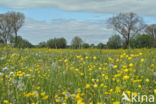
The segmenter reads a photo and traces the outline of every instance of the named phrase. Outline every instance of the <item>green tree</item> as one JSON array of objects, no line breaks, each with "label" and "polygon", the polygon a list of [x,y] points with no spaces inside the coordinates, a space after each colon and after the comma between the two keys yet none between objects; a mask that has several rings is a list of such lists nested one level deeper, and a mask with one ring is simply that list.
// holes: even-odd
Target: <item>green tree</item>
[{"label": "green tree", "polygon": [[7,44],[10,40],[12,36],[13,30],[12,32],[12,28],[10,24],[10,17],[5,14],[0,14],[0,41],[1,39],[2,43],[6,43]]},{"label": "green tree", "polygon": [[151,36],[150,36],[146,34],[141,34],[143,35],[138,35],[136,38],[135,44],[136,48],[151,48],[152,42]]},{"label": "green tree", "polygon": [[72,48],[77,49],[82,47],[83,42],[81,38],[77,36],[73,38],[71,44]]},{"label": "green tree", "polygon": [[152,25],[146,27],[145,32],[151,36],[152,40],[156,40],[156,24],[152,24]]},{"label": "green tree", "polygon": [[25,18],[24,14],[19,12],[9,12],[7,13],[6,14],[8,18],[9,16],[9,24],[10,24],[13,31],[15,35],[14,34],[15,39],[14,37],[15,41],[14,40],[15,43],[15,48],[17,44],[17,33],[22,26],[23,26]]},{"label": "green tree", "polygon": [[46,48],[47,47],[47,43],[45,42],[40,42],[38,45],[39,48]]},{"label": "green tree", "polygon": [[108,48],[114,49],[121,48],[122,44],[122,40],[120,36],[118,35],[112,35],[114,36],[110,37],[107,43]]},{"label": "green tree", "polygon": [[89,44],[87,43],[83,43],[82,47],[85,48],[89,48]]},{"label": "green tree", "polygon": [[67,44],[66,39],[64,38],[59,38],[57,39],[58,43],[57,41],[58,46],[57,44],[58,48],[66,48]]},{"label": "green tree", "polygon": [[57,49],[62,48],[66,48],[67,43],[65,38],[53,38],[55,39],[51,39],[47,41],[47,45],[49,48],[53,48]]},{"label": "green tree", "polygon": [[0,40],[2,40],[4,44],[5,42],[6,44],[11,41],[13,41],[10,39],[15,39],[15,42],[13,43],[17,43],[17,33],[18,31],[22,26],[24,22],[24,18],[25,18],[23,14],[18,12],[7,12],[9,13],[1,14],[0,15]]},{"label": "green tree", "polygon": [[99,43],[97,46],[98,49],[102,49],[106,46],[102,43]]},{"label": "green tree", "polygon": [[[33,46],[30,42],[24,39],[20,36],[17,36],[17,42],[15,48],[32,48]],[[14,41],[13,37],[12,40],[9,42],[13,43]]]},{"label": "green tree", "polygon": [[92,43],[90,46],[90,48],[95,48],[95,45]]},{"label": "green tree", "polygon": [[113,27],[118,33],[122,35],[124,39],[126,44],[125,43],[126,48],[128,48],[130,41],[130,37],[133,35],[137,35],[137,33],[141,31],[141,30],[145,28],[146,25],[144,25],[143,19],[134,13],[121,13],[117,15],[118,16],[113,17],[108,20],[109,24],[113,26]]}]

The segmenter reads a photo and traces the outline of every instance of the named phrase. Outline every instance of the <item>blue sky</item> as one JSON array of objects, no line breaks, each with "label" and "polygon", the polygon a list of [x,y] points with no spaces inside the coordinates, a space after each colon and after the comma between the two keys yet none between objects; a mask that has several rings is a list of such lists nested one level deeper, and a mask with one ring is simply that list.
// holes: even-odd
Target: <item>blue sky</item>
[{"label": "blue sky", "polygon": [[41,21],[46,21],[48,22],[54,19],[75,19],[79,21],[90,20],[94,20],[92,21],[99,19],[97,20],[102,20],[108,18],[112,16],[112,14],[95,13],[88,12],[76,11],[78,12],[70,11],[64,11],[57,8],[27,8],[19,10],[20,9],[11,9],[0,6],[0,13],[5,13],[9,11],[15,11],[24,13],[26,17]]},{"label": "blue sky", "polygon": [[[28,0],[14,0],[14,2],[12,0],[8,0],[4,1],[0,1],[0,13],[5,13],[9,11],[15,11],[24,13],[24,14],[26,18],[24,26],[22,27],[18,33],[20,35],[34,44],[37,44],[42,41],[45,41],[51,38],[58,37],[65,37],[70,45],[71,39],[75,36],[80,36],[86,42],[90,43],[94,43],[96,44],[100,42],[106,43],[109,37],[116,33],[111,29],[107,27],[107,25],[106,20],[110,17],[111,17],[117,13],[124,12],[134,12],[136,13],[143,18],[146,24],[156,24],[156,13],[155,11],[156,7],[152,4],[156,1],[154,0],[149,0],[148,2],[145,0],[140,1],[138,0],[131,0],[131,2],[130,2],[123,0],[109,0],[111,1],[103,0],[104,1],[98,0],[85,0],[87,1],[79,0],[74,0],[75,2],[71,0],[60,0],[60,2],[59,2],[52,0],[43,0],[45,1],[39,0],[34,1]],[[138,5],[137,7],[135,6]]]}]

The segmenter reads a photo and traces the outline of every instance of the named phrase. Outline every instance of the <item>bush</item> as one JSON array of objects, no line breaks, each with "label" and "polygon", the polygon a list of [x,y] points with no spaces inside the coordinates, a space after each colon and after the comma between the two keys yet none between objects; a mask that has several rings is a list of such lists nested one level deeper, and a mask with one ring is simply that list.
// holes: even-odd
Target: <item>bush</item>
[{"label": "bush", "polygon": [[103,43],[99,43],[97,46],[98,49],[102,49],[106,47],[105,46]]},{"label": "bush", "polygon": [[[20,36],[17,36],[17,42],[15,48],[32,48],[33,46],[30,42],[24,39]],[[14,39],[12,39],[11,41],[12,45],[14,43]]]},{"label": "bush", "polygon": [[89,48],[89,44],[87,43],[85,43],[81,46],[84,48]]},{"label": "bush", "polygon": [[143,35],[140,34],[135,37],[132,37],[130,40],[130,44],[131,48],[151,48],[152,44],[152,40],[150,36],[151,35],[141,34]]},{"label": "bush", "polygon": [[118,35],[112,35],[114,36],[110,37],[107,43],[108,48],[112,49],[116,49],[121,48],[122,44],[122,40],[120,36]]}]

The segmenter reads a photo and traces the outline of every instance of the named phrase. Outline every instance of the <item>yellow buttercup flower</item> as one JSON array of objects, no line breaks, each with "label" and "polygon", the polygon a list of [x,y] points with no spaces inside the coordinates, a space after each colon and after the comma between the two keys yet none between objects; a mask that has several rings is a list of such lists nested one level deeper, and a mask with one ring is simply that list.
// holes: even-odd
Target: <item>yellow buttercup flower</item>
[{"label": "yellow buttercup flower", "polygon": [[154,89],[154,94],[156,94],[156,89]]},{"label": "yellow buttercup flower", "polygon": [[45,92],[43,92],[42,91],[41,96],[44,96],[45,94]]},{"label": "yellow buttercup flower", "polygon": [[112,103],[114,104],[120,104],[120,102],[118,101],[114,102]]},{"label": "yellow buttercup flower", "polygon": [[94,84],[93,87],[96,88],[99,86],[96,84]]},{"label": "yellow buttercup flower", "polygon": [[124,76],[123,77],[124,80],[128,80],[129,78],[130,77],[126,75]]},{"label": "yellow buttercup flower", "polygon": [[41,98],[44,100],[47,100],[48,99],[48,95],[45,96]]},{"label": "yellow buttercup flower", "polygon": [[115,65],[114,64],[113,69],[116,69],[117,67],[117,65]]},{"label": "yellow buttercup flower", "polygon": [[9,103],[8,100],[4,100],[3,102],[4,104],[8,104]]},{"label": "yellow buttercup flower", "polygon": [[85,86],[86,89],[90,88],[90,84],[86,84],[86,88]]}]

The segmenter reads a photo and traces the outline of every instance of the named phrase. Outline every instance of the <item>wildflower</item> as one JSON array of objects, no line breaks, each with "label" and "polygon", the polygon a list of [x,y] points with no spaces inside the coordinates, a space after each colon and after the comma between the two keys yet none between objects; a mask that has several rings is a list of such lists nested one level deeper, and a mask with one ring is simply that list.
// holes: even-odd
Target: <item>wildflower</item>
[{"label": "wildflower", "polygon": [[141,56],[143,53],[140,52],[139,55]]},{"label": "wildflower", "polygon": [[80,73],[81,76],[84,76],[84,73]]},{"label": "wildflower", "polygon": [[81,56],[76,56],[77,58],[81,58]]},{"label": "wildflower", "polygon": [[128,69],[127,68],[122,71],[127,72],[128,72]]},{"label": "wildflower", "polygon": [[91,104],[93,104],[93,102],[88,103]]},{"label": "wildflower", "polygon": [[86,84],[86,88],[85,86],[86,89],[90,88],[90,84]]},{"label": "wildflower", "polygon": [[95,55],[93,58],[95,61],[97,59]]},{"label": "wildflower", "polygon": [[133,92],[134,97],[135,96],[138,96],[138,93],[137,92]]},{"label": "wildflower", "polygon": [[58,99],[55,100],[57,104],[58,103],[61,101]]},{"label": "wildflower", "polygon": [[151,80],[147,79],[144,81],[148,82]]},{"label": "wildflower", "polygon": [[139,61],[144,62],[144,59],[143,58]]},{"label": "wildflower", "polygon": [[95,82],[95,79],[92,79],[92,82]]},{"label": "wildflower", "polygon": [[131,63],[130,62],[129,67],[133,67],[133,64]]},{"label": "wildflower", "polygon": [[100,67],[97,69],[100,71],[103,69]]},{"label": "wildflower", "polygon": [[120,102],[118,101],[114,102],[112,103],[114,104],[120,104]]},{"label": "wildflower", "polygon": [[99,86],[96,84],[94,84],[93,87],[96,88]]},{"label": "wildflower", "polygon": [[129,90],[125,91],[128,95],[129,97],[131,93],[131,91],[127,91]]},{"label": "wildflower", "polygon": [[58,98],[58,95],[55,95],[55,99]]},{"label": "wildflower", "polygon": [[88,59],[88,56],[86,56],[85,59]]},{"label": "wildflower", "polygon": [[43,92],[42,91],[41,96],[44,96],[45,94],[45,92]]},{"label": "wildflower", "polygon": [[114,64],[113,69],[116,69],[117,67],[117,65],[115,65]]},{"label": "wildflower", "polygon": [[105,85],[102,83],[101,82],[100,87],[103,87]]},{"label": "wildflower", "polygon": [[124,76],[123,77],[124,80],[128,80],[129,78],[130,77],[126,75]]},{"label": "wildflower", "polygon": [[108,80],[108,76],[106,74],[105,76],[105,80]]},{"label": "wildflower", "polygon": [[64,60],[64,63],[67,63],[68,60],[66,60],[68,59]]},{"label": "wildflower", "polygon": [[156,89],[154,89],[154,94],[156,94]]},{"label": "wildflower", "polygon": [[25,97],[27,97],[27,98],[31,96],[31,93],[27,93],[26,95],[25,93]]},{"label": "wildflower", "polygon": [[101,102],[97,102],[97,104],[103,104]]},{"label": "wildflower", "polygon": [[80,70],[76,68],[75,71],[79,72],[78,71]]},{"label": "wildflower", "polygon": [[116,90],[117,93],[121,91],[120,86],[119,88],[117,85]]},{"label": "wildflower", "polygon": [[9,103],[8,100],[4,100],[3,102],[4,104],[8,104]]},{"label": "wildflower", "polygon": [[71,94],[70,97],[74,97],[75,95],[76,94]]},{"label": "wildflower", "polygon": [[62,95],[65,95],[66,93],[66,91],[62,92]]},{"label": "wildflower", "polygon": [[131,60],[132,58],[133,57],[129,57],[128,60]]},{"label": "wildflower", "polygon": [[38,93],[39,92],[35,91],[34,92],[33,91],[31,95],[37,98],[38,97]]},{"label": "wildflower", "polygon": [[39,86],[35,89],[39,90],[41,88]]},{"label": "wildflower", "polygon": [[141,88],[143,86],[139,85],[138,84],[138,88]]},{"label": "wildflower", "polygon": [[44,100],[47,100],[48,99],[48,95],[45,96],[41,98]]}]

